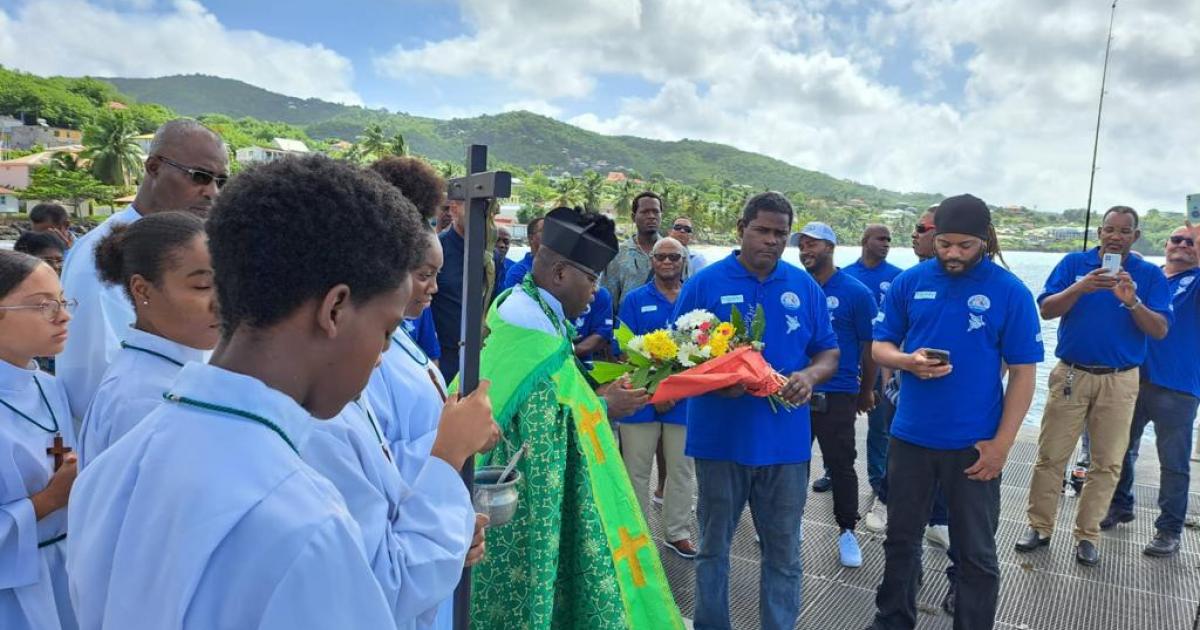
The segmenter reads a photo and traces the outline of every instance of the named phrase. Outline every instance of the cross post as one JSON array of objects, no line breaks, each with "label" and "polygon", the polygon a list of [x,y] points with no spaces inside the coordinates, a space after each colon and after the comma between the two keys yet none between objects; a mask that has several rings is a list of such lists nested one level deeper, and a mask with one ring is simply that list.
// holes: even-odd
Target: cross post
[{"label": "cross post", "polygon": [[[463,272],[463,312],[459,351],[459,390],[463,397],[478,388],[479,379],[483,316],[484,255],[492,255],[485,251],[488,203],[493,199],[509,197],[511,193],[511,173],[504,171],[485,172],[487,163],[487,145],[469,145],[466,162],[467,172],[466,176],[448,181],[448,199],[463,201],[466,221],[465,256]],[[470,626],[470,569],[465,567],[454,597],[454,627],[458,630],[467,630]],[[474,469],[473,458],[468,458],[462,469],[462,478],[468,489],[468,494],[472,492]]]}]

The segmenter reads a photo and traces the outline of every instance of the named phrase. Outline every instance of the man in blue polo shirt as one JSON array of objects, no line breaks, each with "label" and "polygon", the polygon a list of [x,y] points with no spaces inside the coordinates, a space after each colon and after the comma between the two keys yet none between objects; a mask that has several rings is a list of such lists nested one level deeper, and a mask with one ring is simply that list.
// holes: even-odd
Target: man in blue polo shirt
[{"label": "man in blue polo shirt", "polygon": [[[663,519],[664,543],[674,552],[684,558],[695,558],[697,551],[692,541],[689,527],[695,487],[693,462],[685,453],[686,419],[686,402],[648,405],[631,415],[621,419],[619,427],[623,459],[644,515],[648,521],[652,518],[648,488],[651,468],[661,441],[664,460],[660,465],[666,472],[662,513]],[[686,249],[676,238],[666,237],[656,242],[651,251],[652,280],[627,294],[619,307],[619,320],[636,335],[671,327],[674,307],[681,290],[683,270],[686,264]]]},{"label": "man in blue polo shirt", "polygon": [[519,261],[515,261],[506,272],[500,291],[519,284],[532,269],[533,261],[541,245],[543,217],[536,217],[527,224],[527,240],[530,251]]},{"label": "man in blue polo shirt", "polygon": [[709,265],[685,282],[672,318],[701,308],[728,322],[735,306],[749,321],[759,305],[764,309],[766,325],[763,339],[765,360],[789,380],[779,393],[799,408],[774,411],[766,398],[747,396],[740,387],[687,400],[687,454],[694,458],[699,489],[697,514],[702,540],[697,558],[695,628],[729,628],[728,583],[730,542],[745,504],[749,504],[762,546],[760,607],[761,627],[774,630],[792,629],[799,612],[802,572],[800,536],[811,449],[809,399],[815,387],[832,377],[838,365],[837,339],[833,331],[823,293],[814,280],[801,269],[780,260],[793,221],[793,207],[780,193],[766,192],[749,198],[736,227],[741,249]]},{"label": "man in blue polo shirt", "polygon": [[827,224],[812,221],[799,232],[800,259],[804,267],[822,288],[838,342],[840,358],[836,376],[817,387],[811,404],[811,422],[813,438],[819,441],[824,461],[832,483],[835,519],[841,531],[837,540],[840,563],[847,567],[859,567],[862,563],[861,551],[854,532],[858,519],[858,481],[855,469],[855,419],[863,397],[872,397],[877,369],[870,354],[872,326],[878,312],[876,298],[868,288],[847,273],[842,273],[833,263],[836,235]]},{"label": "man in blue polo shirt", "polygon": [[[1140,235],[1137,212],[1125,205],[1108,209],[1098,230],[1099,246],[1086,252],[1067,253],[1051,273],[1038,300],[1043,319],[1061,318],[1055,354],[1060,360],[1048,377],[1049,390],[1040,429],[1039,452],[1030,487],[1028,505],[1029,530],[1015,544],[1017,551],[1028,552],[1048,544],[1053,531],[1062,487],[1062,473],[1085,425],[1090,437],[1091,464],[1078,503],[1074,533],[1077,562],[1090,566],[1099,563],[1100,522],[1105,515],[1121,472],[1139,387],[1138,367],[1145,361],[1148,338],[1165,338],[1173,317],[1168,282],[1160,269],[1128,252]],[[1121,256],[1120,271],[1114,275],[1101,266],[1104,253]]]},{"label": "man in blue polo shirt", "polygon": [[612,297],[606,288],[600,286],[593,298],[580,316],[574,319],[572,323],[576,330],[576,336],[573,341],[575,354],[587,367],[591,367],[593,358],[607,358],[610,349],[615,342]]},{"label": "man in blue polo shirt", "polygon": [[[1000,510],[1000,474],[1033,395],[1036,365],[1044,356],[1032,294],[1015,275],[990,261],[985,244],[990,230],[990,212],[982,200],[967,194],[944,199],[936,213],[936,260],[925,261],[897,276],[885,298],[883,316],[874,329],[873,356],[879,364],[901,372],[901,393],[892,426],[888,458],[888,531],[884,546],[886,562],[883,580],[876,597],[877,610],[873,630],[912,629],[916,623],[916,591],[914,580],[920,569],[922,534],[936,486],[944,493],[951,515],[949,525],[955,548],[957,603],[954,608],[955,628],[992,628],[999,590],[999,572],[995,542]],[[1007,391],[1003,382],[1005,364],[1008,376]]]},{"label": "man in blue polo shirt", "polygon": [[[894,414],[894,407],[883,393],[882,388],[890,374],[877,374],[876,385],[872,401],[860,401],[859,411],[868,410],[868,429],[866,441],[866,457],[868,481],[876,498],[867,513],[878,512],[875,503],[886,504],[885,480],[887,460],[888,427]],[[877,304],[881,307],[887,291],[895,277],[903,270],[887,261],[892,238],[888,227],[876,224],[868,226],[864,231],[861,241],[862,253],[858,261],[842,269],[846,274],[857,279],[875,294]],[[880,532],[885,529],[880,522],[873,528]]]},{"label": "man in blue polo shirt", "polygon": [[1163,557],[1177,554],[1187,509],[1190,475],[1189,454],[1193,431],[1193,423],[1200,400],[1200,297],[1200,271],[1197,244],[1200,228],[1181,227],[1170,236],[1165,246],[1166,264],[1163,269],[1168,280],[1175,318],[1166,338],[1149,342],[1146,360],[1142,367],[1142,378],[1121,475],[1106,516],[1100,526],[1104,531],[1133,520],[1133,494],[1134,468],[1145,426],[1152,421],[1160,466],[1159,516],[1155,523],[1156,534],[1143,552],[1148,556]]}]

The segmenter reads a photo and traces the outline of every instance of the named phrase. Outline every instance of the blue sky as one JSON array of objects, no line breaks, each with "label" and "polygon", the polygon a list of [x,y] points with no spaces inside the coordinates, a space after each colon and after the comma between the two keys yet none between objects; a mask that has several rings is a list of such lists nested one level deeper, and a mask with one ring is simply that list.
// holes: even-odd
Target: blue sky
[{"label": "blue sky", "polygon": [[[222,0],[0,0],[0,64],[40,74],[139,76],[202,73],[235,78],[278,92],[443,118],[526,109],[598,132],[673,140],[686,137],[726,143],[840,177],[903,191],[973,192],[993,203],[1059,209],[1084,205],[1100,72],[1110,0],[645,0],[296,0],[287,4]],[[1179,209],[1185,194],[1199,191],[1195,147],[1200,145],[1200,73],[1192,71],[1200,54],[1200,4],[1192,0],[1123,3],[1118,10],[1096,189],[1098,204]]]}]

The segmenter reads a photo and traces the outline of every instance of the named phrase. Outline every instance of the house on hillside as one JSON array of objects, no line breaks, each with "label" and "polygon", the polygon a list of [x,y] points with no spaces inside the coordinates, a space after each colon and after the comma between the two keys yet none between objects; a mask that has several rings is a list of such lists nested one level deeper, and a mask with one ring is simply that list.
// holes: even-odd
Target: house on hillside
[{"label": "house on hillside", "polygon": [[9,160],[0,161],[0,187],[18,190],[22,190],[28,187],[30,183],[33,169],[49,165],[54,155],[65,152],[78,154],[84,150],[83,145],[69,145]]},{"label": "house on hillside", "polygon": [[0,141],[7,149],[27,150],[37,145],[47,148],[52,148],[78,144],[82,143],[82,131],[49,126],[44,119],[38,118],[35,124],[31,125],[12,117],[6,116],[0,116]]},{"label": "house on hillside", "polygon": [[15,191],[4,187],[0,187],[0,214],[10,214],[19,212],[19,201]]},{"label": "house on hillside", "polygon": [[611,171],[607,173],[605,181],[608,183],[620,183],[626,181],[627,177],[625,173],[617,171]]},{"label": "house on hillside", "polygon": [[135,144],[137,144],[143,155],[148,157],[150,153],[150,149],[154,136],[153,132],[134,136],[133,140]]},{"label": "house on hillside", "polygon": [[238,161],[244,164],[270,162],[291,155],[305,154],[309,153],[308,147],[301,140],[274,138],[269,146],[258,146],[242,148],[236,151],[236,157]]}]

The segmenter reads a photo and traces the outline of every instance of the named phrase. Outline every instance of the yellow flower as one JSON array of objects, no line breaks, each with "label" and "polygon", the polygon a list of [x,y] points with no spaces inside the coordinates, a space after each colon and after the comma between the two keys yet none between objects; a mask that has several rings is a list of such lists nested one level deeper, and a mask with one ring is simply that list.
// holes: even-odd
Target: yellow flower
[{"label": "yellow flower", "polygon": [[663,330],[658,330],[644,335],[643,340],[645,349],[654,360],[665,361],[674,358],[678,352],[678,348],[676,344],[672,339],[667,331]]},{"label": "yellow flower", "polygon": [[709,344],[713,357],[718,357],[723,355],[729,351],[729,337],[721,334],[718,334],[711,337]]},{"label": "yellow flower", "polygon": [[716,327],[715,331],[715,335],[728,339],[732,337],[734,332],[734,328],[732,324],[728,322],[723,322]]}]

